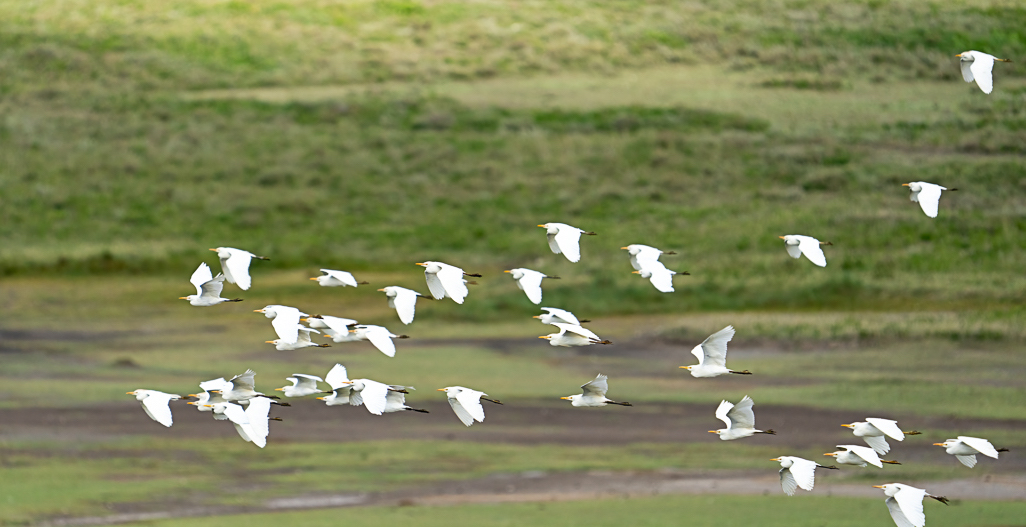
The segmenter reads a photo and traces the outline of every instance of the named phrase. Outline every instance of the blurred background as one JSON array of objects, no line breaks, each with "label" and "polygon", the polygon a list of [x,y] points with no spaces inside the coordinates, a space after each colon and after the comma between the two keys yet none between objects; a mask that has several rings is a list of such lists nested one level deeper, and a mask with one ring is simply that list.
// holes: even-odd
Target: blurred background
[{"label": "blurred background", "polygon": [[[1026,215],[1026,8],[1013,1],[700,1],[196,0],[0,0],[0,525],[203,525],[235,519],[259,525],[348,521],[504,525],[892,525],[876,485],[900,480],[955,500],[951,508],[925,504],[931,525],[1021,525],[1026,513],[1023,304]],[[152,422],[126,392],[140,387],[188,395],[204,380],[257,370],[257,389],[269,393],[295,372],[322,376],[339,361],[352,376],[417,387],[406,403],[432,412],[372,416],[360,407],[327,407],[312,398],[278,409],[265,450],[241,441],[231,426],[176,402],[172,429]],[[900,466],[820,472],[815,492],[789,498],[780,492],[773,456],[796,455],[815,460],[856,439],[839,424],[882,416],[924,433],[891,446]],[[365,342],[292,352],[274,351],[269,321],[253,311],[273,302],[379,325],[410,336],[391,360]],[[427,293],[419,261],[440,260],[483,274],[464,305],[421,301],[414,323],[404,327],[376,289],[395,284]],[[613,345],[555,349],[536,337],[554,331],[531,317],[541,313],[501,270],[524,266],[563,278],[544,282],[544,305],[572,310]],[[198,309],[177,298],[195,292],[187,278],[201,261],[220,269],[211,247],[235,246],[272,259],[253,262],[250,291],[226,284],[224,295],[245,302]],[[694,363],[689,349],[731,323],[730,366],[755,372],[751,377],[694,379],[676,366]],[[753,397],[759,425],[779,434],[725,443],[705,431],[722,426],[712,415],[720,399],[737,400]],[[675,293],[662,294],[634,273],[621,247],[633,242],[678,252],[661,260],[678,274]],[[466,429],[435,390],[452,384],[479,388],[507,405],[487,407],[487,421]],[[969,470],[931,443],[961,434],[986,438],[1012,451]],[[577,409],[559,400],[599,373],[610,375],[610,398],[635,402],[634,408]],[[565,222],[599,234],[583,238],[580,264],[550,253],[538,223]],[[1014,61],[995,64],[992,95],[962,81],[957,54],[972,48]],[[778,235],[803,234],[831,241],[826,269],[787,256]],[[922,180],[960,190],[943,194],[937,219],[927,218],[900,184]],[[369,286],[324,289],[309,280],[321,268],[349,270]]]}]

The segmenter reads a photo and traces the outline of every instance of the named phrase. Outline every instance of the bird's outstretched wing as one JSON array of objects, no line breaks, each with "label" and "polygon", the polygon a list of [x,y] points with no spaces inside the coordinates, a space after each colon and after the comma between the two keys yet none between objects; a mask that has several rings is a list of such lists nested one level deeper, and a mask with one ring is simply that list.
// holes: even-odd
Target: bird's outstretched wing
[{"label": "bird's outstretched wing", "polygon": [[425,276],[428,288],[432,296],[437,300],[443,299],[445,296],[445,288],[437,274],[425,272]]},{"label": "bird's outstretched wing", "polygon": [[608,379],[606,375],[602,374],[598,374],[596,378],[581,386],[585,397],[593,396],[604,397],[608,389]]},{"label": "bird's outstretched wing", "polygon": [[733,428],[754,428],[755,424],[755,418],[753,408],[754,402],[747,394],[743,399],[732,408],[727,414],[727,416],[733,424]]},{"label": "bird's outstretched wing", "polygon": [[959,436],[957,439],[986,456],[996,459],[1000,456],[995,448],[988,440],[980,438],[964,436]]},{"label": "bird's outstretched wing", "polygon": [[440,281],[445,293],[457,303],[462,304],[469,291],[466,285],[466,280],[463,279],[463,270],[454,266],[443,265],[442,268],[436,275]]},{"label": "bird's outstretched wing", "polygon": [[276,316],[271,322],[273,328],[280,339],[291,344],[297,342],[300,325],[300,320],[302,313],[297,309],[292,307],[279,305],[275,307]]},{"label": "bird's outstretched wing", "polygon": [[877,453],[874,449],[858,445],[838,445],[839,448],[844,448],[849,450],[868,463],[882,469],[882,463]]},{"label": "bird's outstretched wing", "polygon": [[[913,527],[923,527],[925,524],[925,515],[923,511],[923,500],[926,495],[926,491],[918,488],[902,485],[900,490],[893,497],[897,502],[903,514]],[[892,517],[894,516],[892,511]]]},{"label": "bird's outstretched wing", "polygon": [[456,398],[468,414],[472,416],[475,421],[482,422],[485,418],[484,411],[479,398],[484,394],[475,390],[463,389]]},{"label": "bird's outstretched wing", "polygon": [[396,352],[395,344],[390,336],[392,334],[386,329],[379,326],[369,326],[365,328],[364,333],[368,341],[384,354],[390,357],[394,357]]},{"label": "bird's outstretched wing", "polygon": [[545,275],[539,272],[527,269],[522,269],[524,276],[519,279],[518,283],[520,287],[525,293],[531,302],[535,304],[540,304],[542,297],[542,291],[541,284]]},{"label": "bird's outstretched wing", "polygon": [[879,418],[866,418],[866,422],[870,423],[881,431],[886,435],[898,441],[903,441],[905,436],[903,432],[894,420],[891,420]]},{"label": "bird's outstretched wing", "polygon": [[640,251],[635,255],[630,255],[631,266],[640,271],[648,262],[657,261],[663,252],[656,248],[649,246],[637,244],[630,246],[636,248]]},{"label": "bird's outstretched wing", "polygon": [[735,330],[731,325],[711,335],[704,340],[703,343],[693,349],[692,354],[699,358],[700,365],[712,365],[725,366],[727,348],[727,344],[735,334]]},{"label": "bird's outstretched wing", "polygon": [[717,418],[724,422],[727,429],[732,428],[732,424],[731,419],[729,416],[729,412],[733,409],[734,405],[728,401],[722,400],[715,413],[716,418]]},{"label": "bird's outstretched wing", "polygon": [[601,341],[601,339],[593,332],[578,325],[559,323],[553,323],[552,325],[556,326],[563,332],[570,332],[584,337],[590,340]]},{"label": "bird's outstretched wing", "polygon": [[649,279],[653,286],[658,290],[665,293],[674,292],[672,278],[675,273],[667,268],[660,262],[653,260],[643,262],[643,270],[651,273]]},{"label": "bird's outstretched wing", "polygon": [[872,449],[880,455],[884,455],[888,453],[890,448],[884,436],[864,436],[863,439]]},{"label": "bird's outstretched wing", "polygon": [[257,397],[250,400],[248,405],[245,411],[248,419],[250,427],[253,433],[250,438],[256,445],[262,448],[266,445],[266,439],[269,432],[268,423],[268,417],[271,404],[271,399],[263,397]]},{"label": "bird's outstretched wing", "polygon": [[[973,78],[982,91],[987,94],[991,93],[993,89],[993,83],[992,72],[994,64],[994,57],[984,54],[978,53],[974,53],[974,58],[969,67],[971,71]],[[965,77],[964,70],[962,75]]]},{"label": "bird's outstretched wing", "polygon": [[977,460],[976,455],[956,455],[957,460],[969,468],[973,468],[977,464]]},{"label": "bird's outstretched wing", "polygon": [[825,267],[827,263],[825,256],[820,246],[820,243],[817,239],[805,236],[801,236],[798,247],[803,254],[814,264],[821,267]]},{"label": "bird's outstretched wing", "polygon": [[248,290],[251,285],[251,278],[249,274],[249,268],[252,257],[250,253],[238,250],[233,250],[230,257],[222,261],[222,266],[228,276],[229,281],[236,283],[242,290]]},{"label": "bird's outstretched wing", "polygon": [[468,427],[474,423],[474,417],[468,412],[457,398],[448,398],[449,403],[457,417]]},{"label": "bird's outstretched wing", "polygon": [[342,364],[337,364],[325,375],[325,381],[333,390],[337,390],[343,383],[349,381],[346,368]]},{"label": "bird's outstretched wing", "polygon": [[559,250],[552,250],[558,254],[562,252],[570,262],[577,263],[580,259],[580,253],[579,242],[582,232],[581,230],[570,226],[561,226],[556,234],[550,238],[550,248],[555,244]]},{"label": "bird's outstretched wing", "polygon": [[891,516],[897,527],[923,527],[922,525],[916,526],[910,522],[901,509],[899,502],[893,497],[888,497],[885,502]]},{"label": "bird's outstretched wing", "polygon": [[781,486],[784,493],[789,496],[793,496],[795,493],[798,486],[794,476],[789,468],[781,468],[779,472]]},{"label": "bird's outstretched wing", "polygon": [[151,392],[150,395],[142,400],[143,407],[147,414],[155,421],[167,427],[172,426],[173,422],[171,411],[169,407],[169,402],[173,399],[177,399],[177,396],[160,392]]},{"label": "bird's outstretched wing", "polygon": [[322,316],[321,319],[335,334],[344,334],[349,332],[349,328],[348,326],[357,324],[356,320],[338,317],[328,316]]},{"label": "bird's outstretched wing", "polygon": [[412,290],[403,288],[396,288],[396,296],[391,299],[394,307],[401,321],[405,324],[409,324],[414,320],[415,312],[415,306],[417,299],[418,293]]},{"label": "bird's outstretched wing", "polygon": [[814,487],[815,471],[817,465],[815,462],[801,458],[791,457],[793,463],[790,470],[798,486],[804,490],[808,491],[812,491]]},{"label": "bird's outstretched wing", "polygon": [[349,272],[329,269],[319,269],[326,275],[336,279],[348,286],[357,287],[358,284],[353,275]]},{"label": "bird's outstretched wing", "polygon": [[295,379],[295,387],[316,390],[317,388],[317,382],[324,382],[321,378],[316,376],[304,374],[293,374],[293,378]]},{"label": "bird's outstretched wing", "polygon": [[190,281],[196,288],[198,296],[203,294],[203,285],[212,279],[212,274],[209,266],[205,263],[201,263],[191,276]]},{"label": "bird's outstretched wing", "polygon": [[936,218],[938,214],[939,199],[941,198],[943,187],[929,183],[919,182],[923,186],[917,196],[920,205],[924,213],[929,217]]},{"label": "bird's outstretched wing", "polygon": [[225,275],[220,272],[217,276],[209,280],[201,286],[200,291],[201,289],[200,295],[205,297],[218,298],[223,289],[223,283],[225,279]]},{"label": "bird's outstretched wing", "polygon": [[229,381],[235,389],[241,388],[255,390],[255,378],[256,372],[248,368],[247,371],[242,374],[236,375]]},{"label": "bird's outstretched wing", "polygon": [[363,400],[364,405],[370,413],[377,415],[382,415],[387,404],[387,400],[388,386],[382,383],[366,379],[361,379],[364,384],[364,389],[360,391],[360,395]]},{"label": "bird's outstretched wing", "polygon": [[973,62],[971,61],[960,61],[960,65],[963,78],[965,82],[969,83],[973,82],[974,78],[971,66],[972,66]]},{"label": "bird's outstretched wing", "polygon": [[200,382],[199,386],[203,391],[208,392],[215,390],[227,391],[232,389],[232,384],[223,378],[221,378]]},{"label": "bird's outstretched wing", "polygon": [[574,314],[568,311],[562,309],[556,308],[546,307],[542,307],[541,309],[548,312],[551,315],[559,318],[571,324],[576,325],[580,325],[580,322]]}]

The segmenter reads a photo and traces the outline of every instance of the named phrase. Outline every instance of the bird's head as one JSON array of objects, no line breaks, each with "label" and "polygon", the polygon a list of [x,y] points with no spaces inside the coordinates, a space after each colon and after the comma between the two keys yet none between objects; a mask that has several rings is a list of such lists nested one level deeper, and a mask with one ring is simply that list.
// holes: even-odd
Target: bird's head
[{"label": "bird's head", "polygon": [[692,367],[693,366],[679,366],[679,369],[684,369],[690,371],[691,371]]},{"label": "bird's head", "polygon": [[217,253],[219,258],[225,259],[230,258],[231,254],[225,247],[219,247],[217,248],[210,248],[209,250]]},{"label": "bird's head", "polygon": [[558,234],[558,226],[550,222],[550,223],[536,225],[539,227],[547,229],[547,234]]},{"label": "bird's head", "polygon": [[576,401],[581,398],[583,394],[578,394],[576,395],[567,396],[559,398],[562,400],[568,400],[572,402]]},{"label": "bird's head", "polygon": [[542,339],[551,340],[555,334],[552,334],[548,335],[540,336],[537,338]]},{"label": "bird's head", "polygon": [[935,446],[949,447],[958,442],[958,440],[955,440],[949,439],[942,443],[933,443],[934,447]]},{"label": "bird's head", "polygon": [[834,457],[843,452],[833,452],[829,453],[825,453],[822,455],[827,456]]},{"label": "bird's head", "polygon": [[197,295],[188,295],[190,296],[178,297],[178,299],[187,300],[191,300],[197,297]]},{"label": "bird's head", "polygon": [[725,430],[720,429],[722,430],[709,430],[708,433],[714,433],[718,435],[725,431]]},{"label": "bird's head", "polygon": [[919,192],[922,190],[922,186],[920,183],[916,182],[910,182],[912,183],[908,183],[901,185],[908,187],[911,192]]},{"label": "bird's head", "polygon": [[784,241],[786,245],[797,245],[801,242],[793,235],[786,235],[782,236],[777,236]]},{"label": "bird's head", "polygon": [[845,427],[850,429],[854,429],[854,428],[857,423],[853,423],[849,424],[842,424],[839,426]]}]

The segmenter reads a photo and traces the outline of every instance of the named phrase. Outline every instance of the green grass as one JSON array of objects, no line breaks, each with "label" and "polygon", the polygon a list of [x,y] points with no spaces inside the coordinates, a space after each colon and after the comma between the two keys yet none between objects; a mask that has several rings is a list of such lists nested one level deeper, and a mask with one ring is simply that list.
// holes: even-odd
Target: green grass
[{"label": "green grass", "polygon": [[[383,507],[326,510],[148,522],[145,524],[163,527],[220,525],[225,521],[243,521],[253,526],[299,523],[311,525],[331,525],[341,521],[357,523],[412,524],[427,526],[466,525],[499,526],[529,525],[548,526],[616,526],[623,525],[660,526],[685,524],[700,527],[743,524],[755,521],[767,527],[785,527],[829,525],[843,527],[871,524],[887,525],[891,521],[882,499],[863,499],[811,496],[662,496],[658,497],[612,497],[601,500],[520,504],[488,504],[447,507]],[[947,508],[932,502],[924,505],[930,524],[938,526],[994,526],[1015,525],[1026,511],[1026,504],[1019,502],[962,502]]]}]

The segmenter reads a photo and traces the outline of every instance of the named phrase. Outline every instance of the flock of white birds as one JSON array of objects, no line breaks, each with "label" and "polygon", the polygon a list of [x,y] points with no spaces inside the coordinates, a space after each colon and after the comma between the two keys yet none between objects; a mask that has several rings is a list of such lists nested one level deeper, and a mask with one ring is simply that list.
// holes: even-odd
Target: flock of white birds
[{"label": "flock of white birds", "polygon": [[[249,370],[228,380],[220,378],[199,383],[201,389],[188,404],[213,415],[214,419],[230,421],[244,440],[263,448],[266,444],[270,420],[282,420],[269,415],[272,405],[290,406],[255,389],[255,371]],[[291,306],[269,305],[256,311],[267,316],[278,339],[266,341],[282,351],[329,345],[313,343],[312,334],[322,334],[336,343],[367,340],[387,357],[395,357],[396,349],[393,339],[405,339],[382,326],[358,324],[356,320],[324,315],[309,315]],[[374,415],[403,411],[428,412],[407,406],[405,398],[414,387],[387,384],[369,379],[349,379],[346,368],[338,363],[323,377],[299,373],[285,379],[293,384],[274,389],[289,398],[317,395],[328,406],[363,406]],[[206,263],[201,263],[190,279],[197,293],[182,298],[194,306],[205,307],[242,300],[221,298],[225,280],[247,291],[252,284],[249,269],[252,259],[269,259],[234,247],[213,248],[220,260],[222,272],[215,277]],[[917,431],[903,432],[894,420],[870,417],[863,421],[843,425],[869,445],[837,445],[841,450],[827,454],[839,464],[878,468],[899,462],[879,458],[891,450],[886,438],[903,441],[906,435],[918,435]],[[884,490],[887,507],[897,527],[924,527],[923,498],[928,497],[947,503],[947,499],[901,483],[873,486]],[[736,331],[729,325],[691,349],[699,364],[680,367],[699,379],[731,374],[750,375],[748,370],[736,371],[726,368],[727,345]],[[481,277],[440,261],[429,261],[415,264],[423,267],[430,298],[463,304],[469,293],[467,277]],[[558,332],[540,336],[554,346],[581,346],[610,343],[585,327],[571,311],[543,306],[540,322],[557,327]],[[723,400],[714,415],[727,427],[711,431],[724,441],[777,432],[755,429],[754,401],[747,395],[736,404]],[[661,292],[674,292],[673,275],[689,273],[671,271],[658,260],[664,254],[676,254],[645,245],[633,244],[620,248],[628,251],[632,268]],[[788,496],[800,489],[813,491],[816,468],[838,469],[792,455],[771,459],[780,463],[780,486]],[[483,392],[460,386],[441,387],[458,419],[468,427],[486,418],[481,400],[503,405]],[[545,229],[551,251],[577,263],[581,259],[580,236],[596,234],[569,225],[555,222],[537,225]],[[975,467],[978,454],[997,459],[1000,451],[984,438],[961,436],[937,444],[967,467]],[[993,89],[992,72],[994,61],[1006,61],[974,50],[959,54],[964,79],[989,94]],[[173,424],[170,402],[183,396],[139,388],[126,394],[134,395],[150,418],[168,428]],[[600,374],[580,387],[583,393],[562,397],[576,407],[633,406],[607,398],[608,376]],[[821,246],[833,244],[803,235],[781,235],[788,255],[797,259],[803,255],[819,268],[828,265]],[[380,288],[404,325],[414,321],[417,299],[427,295],[399,286]],[[939,201],[946,187],[920,181],[903,184],[928,217],[937,218]],[[559,279],[525,267],[507,270],[532,303],[541,304],[543,279]],[[321,268],[322,276],[310,278],[325,287],[357,287],[368,282],[358,282],[350,272]],[[318,383],[326,383],[331,389],[322,391]]]}]

